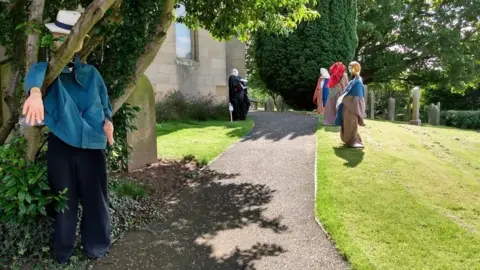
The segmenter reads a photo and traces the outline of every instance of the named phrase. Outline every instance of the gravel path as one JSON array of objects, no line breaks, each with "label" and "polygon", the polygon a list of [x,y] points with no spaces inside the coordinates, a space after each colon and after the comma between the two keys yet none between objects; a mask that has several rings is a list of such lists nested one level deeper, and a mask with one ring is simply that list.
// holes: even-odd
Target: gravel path
[{"label": "gravel path", "polygon": [[255,121],[255,126],[250,135],[232,147],[209,166],[208,172],[211,176],[208,181],[192,184],[173,198],[165,213],[165,218],[151,225],[148,231],[132,232],[115,244],[108,259],[100,262],[94,269],[271,269],[275,270],[282,269],[302,270],[313,269],[347,269],[348,265],[344,262],[315,221],[314,212],[314,179],[317,119],[306,115],[290,113],[273,113],[259,112],[251,114]]}]

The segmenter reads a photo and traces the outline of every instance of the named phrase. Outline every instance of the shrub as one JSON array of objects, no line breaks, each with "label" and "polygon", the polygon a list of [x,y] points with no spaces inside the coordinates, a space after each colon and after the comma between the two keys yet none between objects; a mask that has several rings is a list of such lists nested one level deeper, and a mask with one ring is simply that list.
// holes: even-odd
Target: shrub
[{"label": "shrub", "polygon": [[228,120],[229,118],[228,104],[220,103],[216,102],[214,97],[212,95],[204,96],[185,95],[178,91],[174,91],[156,105],[157,121],[160,122],[175,120],[197,120],[201,121],[212,120]]},{"label": "shrub", "polygon": [[22,137],[17,137],[8,143],[0,147],[0,221],[5,222],[7,221],[17,223],[28,222],[34,220],[40,216],[47,216],[47,208],[52,202],[58,212],[64,207],[66,189],[60,195],[53,195],[50,191],[48,184],[45,154],[44,150],[40,151],[39,156],[35,162],[25,161],[26,140]]},{"label": "shrub", "polygon": [[444,125],[464,129],[480,129],[480,111],[445,111],[441,113],[441,124]]},{"label": "shrub", "polygon": [[[38,158],[35,162],[29,162],[24,159],[26,146],[26,140],[22,137],[16,137],[7,144],[0,146],[0,269],[19,268],[26,264],[35,264],[41,269],[53,269],[57,267],[51,255],[50,244],[53,220],[53,211],[60,211],[64,208],[65,194],[53,195],[49,189],[46,171],[45,146],[40,152]],[[155,208],[148,204],[147,194],[144,188],[133,181],[113,178],[109,180],[109,201],[111,217],[111,233],[112,239],[119,237],[122,233],[148,220],[155,217]],[[86,264],[86,259],[78,256],[76,260],[72,258],[71,266],[74,270],[81,264]],[[82,213],[80,207],[79,218]]]},{"label": "shrub", "polygon": [[[35,162],[25,161],[26,139],[17,136],[8,143],[0,147],[0,257],[14,263],[19,258],[32,255],[40,258],[48,253],[48,241],[50,237],[52,220],[47,216],[47,209],[61,211],[65,204],[65,191],[58,195],[52,194],[48,185],[45,149],[41,149]],[[0,260],[0,264],[6,262]]]}]

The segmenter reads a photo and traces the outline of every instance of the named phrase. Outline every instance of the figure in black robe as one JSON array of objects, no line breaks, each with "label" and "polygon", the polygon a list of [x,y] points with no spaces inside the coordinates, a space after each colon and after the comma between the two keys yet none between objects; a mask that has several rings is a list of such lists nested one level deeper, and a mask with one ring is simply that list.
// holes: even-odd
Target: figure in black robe
[{"label": "figure in black robe", "polygon": [[232,117],[234,121],[242,120],[246,120],[246,117],[248,113],[250,105],[250,101],[249,101],[247,89],[246,82],[242,77],[238,76],[238,71],[234,70],[229,78],[229,100],[233,107]]}]

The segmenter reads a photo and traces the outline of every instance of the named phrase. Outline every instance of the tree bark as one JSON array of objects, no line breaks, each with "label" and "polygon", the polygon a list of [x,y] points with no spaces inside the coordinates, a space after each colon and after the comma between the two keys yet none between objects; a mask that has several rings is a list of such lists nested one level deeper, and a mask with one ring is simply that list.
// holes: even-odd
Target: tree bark
[{"label": "tree bark", "polygon": [[[42,127],[24,127],[21,131],[22,135],[26,138],[27,142],[26,158],[32,161],[35,157],[39,146],[41,142],[41,137]],[[26,49],[26,53],[25,70],[27,74],[32,65],[38,62],[38,44],[40,39],[39,34],[35,28],[33,31],[31,31],[27,38]],[[32,0],[29,11],[29,25],[38,25],[42,24],[43,14],[44,12],[45,0]]]},{"label": "tree bark", "polygon": [[[34,63],[38,62],[38,51],[39,33],[35,30],[29,33],[27,38],[26,53],[26,73],[29,69]],[[45,0],[32,0],[31,4],[30,9],[29,23],[33,25],[41,25],[43,17],[45,2]]]},{"label": "tree bark", "polygon": [[21,93],[21,84],[22,80],[19,69],[12,68],[12,76],[10,80],[10,84],[4,93],[4,100],[10,113],[10,117],[8,119],[4,119],[4,121],[0,129],[0,145],[3,145],[14,128],[18,121],[19,117],[19,113],[20,103],[21,97],[19,93]]},{"label": "tree bark", "polygon": [[111,102],[112,103],[113,113],[117,112],[129,97],[135,89],[138,79],[143,75],[146,70],[154,60],[166,37],[168,29],[169,29],[174,17],[173,16],[173,11],[175,3],[175,0],[166,0],[162,8],[159,12],[161,13],[161,21],[158,25],[156,30],[156,34],[154,38],[150,43],[145,46],[145,52],[137,61],[136,70],[132,77],[132,80],[126,89],[123,95],[116,99]]},{"label": "tree bark", "polygon": [[[1,127],[0,128],[0,145],[3,145],[18,121],[19,117],[19,112],[22,95],[21,84],[23,71],[21,67],[25,64],[25,51],[26,41],[24,35],[16,35],[14,40],[15,44],[14,58],[16,61],[16,65],[12,64],[11,76],[9,86],[4,93],[4,100],[7,106],[10,116],[8,119],[4,119]],[[18,12],[24,12],[25,0],[15,0],[9,7],[10,10],[15,10]],[[13,21],[14,25],[18,25],[24,22],[24,16],[16,16]]]}]

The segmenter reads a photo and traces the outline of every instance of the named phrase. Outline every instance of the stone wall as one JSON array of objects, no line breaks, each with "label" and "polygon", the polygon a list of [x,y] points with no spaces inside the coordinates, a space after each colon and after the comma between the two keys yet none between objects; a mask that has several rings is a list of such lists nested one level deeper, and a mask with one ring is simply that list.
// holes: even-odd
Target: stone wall
[{"label": "stone wall", "polygon": [[174,90],[178,90],[183,93],[193,95],[213,95],[220,102],[226,102],[228,93],[228,76],[233,65],[239,70],[241,75],[245,74],[245,46],[238,41],[234,41],[226,43],[217,41],[206,30],[200,29],[191,38],[195,41],[194,55],[195,61],[177,59],[175,41],[175,25],[172,25],[168,32],[166,39],[154,61],[145,73],[148,77],[153,85],[155,90],[155,97],[156,101],[161,100],[165,95]]},{"label": "stone wall", "polygon": [[232,69],[236,68],[239,72],[239,75],[246,78],[246,63],[245,65],[246,59],[246,48],[245,44],[241,42],[237,39],[233,39],[233,40],[226,42],[226,51],[227,69],[226,71],[228,75],[231,73]]}]

